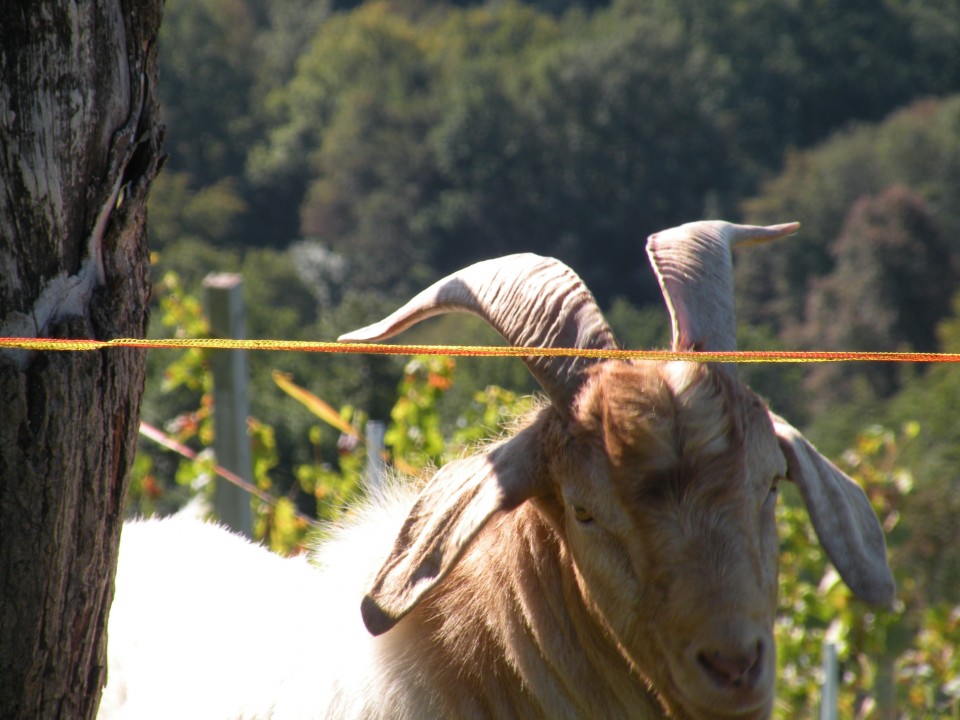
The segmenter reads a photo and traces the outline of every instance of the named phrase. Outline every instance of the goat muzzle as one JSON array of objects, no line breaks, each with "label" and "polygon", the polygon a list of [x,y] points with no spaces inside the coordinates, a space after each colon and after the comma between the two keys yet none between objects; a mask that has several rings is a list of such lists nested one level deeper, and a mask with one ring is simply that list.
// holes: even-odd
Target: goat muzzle
[{"label": "goat muzzle", "polygon": [[676,678],[678,687],[684,688],[688,715],[698,718],[768,718],[771,711],[774,694],[775,666],[775,647],[771,635],[757,628],[750,630],[741,627],[735,635],[716,627],[716,632],[706,631],[698,642],[694,643],[685,654],[683,676]]}]

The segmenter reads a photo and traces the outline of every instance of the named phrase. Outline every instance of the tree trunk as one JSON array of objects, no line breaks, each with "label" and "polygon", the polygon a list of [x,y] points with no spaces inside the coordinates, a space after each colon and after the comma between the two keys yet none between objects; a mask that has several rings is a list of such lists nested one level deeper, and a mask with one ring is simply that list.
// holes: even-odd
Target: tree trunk
[{"label": "tree trunk", "polygon": [[[162,131],[155,99],[156,43],[163,0],[5,0],[0,32],[0,336],[97,338],[142,337],[146,330],[149,294],[149,261],[145,227],[147,189],[158,169]],[[111,601],[123,507],[136,440],[146,361],[142,350],[107,350],[75,354],[0,350],[0,718],[93,718],[105,678],[106,623]]]}]

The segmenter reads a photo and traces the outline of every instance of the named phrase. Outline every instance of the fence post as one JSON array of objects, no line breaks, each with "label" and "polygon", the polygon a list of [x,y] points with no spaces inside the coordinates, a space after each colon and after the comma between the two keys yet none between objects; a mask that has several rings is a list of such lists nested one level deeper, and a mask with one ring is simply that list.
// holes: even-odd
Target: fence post
[{"label": "fence post", "polygon": [[367,477],[368,489],[372,491],[381,488],[385,481],[386,468],[383,456],[385,449],[384,439],[385,435],[385,423],[381,421],[367,420],[365,431],[367,450]]},{"label": "fence post", "polygon": [[876,659],[875,666],[874,696],[876,703],[876,720],[894,720],[898,717],[896,705],[896,685],[895,678],[894,657],[885,653]]},{"label": "fence post", "polygon": [[823,681],[820,710],[820,720],[837,720],[838,715],[839,685],[839,667],[836,644],[827,641],[822,648],[822,661]]},{"label": "fence post", "polygon": [[[246,355],[242,350],[212,350],[209,354],[213,380],[214,420],[214,450],[218,464],[253,483],[251,450],[247,429],[249,406],[247,387],[248,375]],[[203,281],[208,316],[212,335],[219,338],[245,339],[245,317],[242,296],[242,277],[236,274],[224,273],[211,273]],[[252,522],[251,499],[247,493],[222,478],[216,477],[214,509],[221,522],[235,531],[248,537],[252,537]]]}]

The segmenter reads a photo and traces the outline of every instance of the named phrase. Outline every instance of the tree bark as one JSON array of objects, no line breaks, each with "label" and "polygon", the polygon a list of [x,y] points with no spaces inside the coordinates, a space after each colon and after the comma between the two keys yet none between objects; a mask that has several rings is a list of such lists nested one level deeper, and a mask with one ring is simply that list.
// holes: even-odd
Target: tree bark
[{"label": "tree bark", "polygon": [[[159,167],[162,133],[154,91],[156,76],[156,41],[163,0],[6,0],[0,30],[0,336],[89,338],[142,337],[146,330],[150,289],[146,223],[146,192]],[[0,718],[93,718],[96,712],[105,675],[106,624],[111,600],[122,513],[135,446],[145,370],[144,351],[113,349],[75,354],[0,350]]]}]

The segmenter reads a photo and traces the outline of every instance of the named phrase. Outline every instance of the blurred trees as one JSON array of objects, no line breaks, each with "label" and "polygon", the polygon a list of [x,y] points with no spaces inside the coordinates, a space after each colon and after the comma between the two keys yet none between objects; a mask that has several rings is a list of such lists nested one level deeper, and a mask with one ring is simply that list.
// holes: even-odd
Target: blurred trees
[{"label": "blurred trees", "polygon": [[[707,214],[737,219],[740,202],[782,163],[785,151],[808,146],[853,120],[875,120],[919,95],[960,90],[960,62],[952,51],[960,41],[960,12],[953,3],[717,2],[622,1],[610,4],[464,3],[470,7],[412,2],[339,4],[265,3],[258,0],[206,0],[191,4],[171,2],[164,31],[164,105],[171,128],[170,169],[186,176],[169,182],[193,192],[207,190],[217,219],[203,234],[210,243],[283,248],[298,237],[313,237],[348,259],[354,288],[406,293],[436,274],[489,254],[531,249],[556,255],[576,266],[604,303],[618,295],[648,303],[658,295],[639,246],[647,233]],[[867,177],[836,195],[845,210]],[[815,254],[808,261],[817,271],[826,266]],[[217,229],[229,224],[229,242]]]},{"label": "blurred trees", "polygon": [[[249,148],[269,125],[267,96],[275,86],[288,80],[300,55],[319,24],[329,15],[329,4],[323,0],[198,0],[168,0],[160,33],[160,81],[158,92],[168,133],[165,149],[169,156],[161,190],[169,184],[200,195],[216,188],[209,200],[230,200],[230,236],[209,231],[200,237],[223,246],[233,244],[283,246],[297,235],[296,217],[274,209],[287,188],[258,186],[250,180],[246,167]],[[151,214],[177,212],[178,199],[163,193],[151,199]],[[154,236],[154,248],[161,247],[168,235]]]},{"label": "blurred trees", "polygon": [[912,2],[878,2],[871,0],[738,0],[731,2],[688,0],[623,0],[617,7],[654,16],[659,24],[680,17],[691,45],[728,64],[734,86],[731,110],[746,157],[768,168],[779,164],[784,148],[809,146],[853,120],[876,121],[915,97],[956,92],[960,83],[960,58],[956,52],[956,34],[960,29],[960,7],[948,0]]},{"label": "blurred trees", "polygon": [[[922,375],[910,378],[884,408],[885,422],[891,424],[918,421],[918,435],[902,453],[901,462],[912,469],[918,480],[914,494],[917,511],[910,520],[913,552],[912,561],[929,579],[929,592],[934,598],[956,601],[960,594],[960,507],[960,427],[956,417],[957,399],[960,395],[960,374],[954,366],[941,365],[932,367]],[[939,348],[945,352],[960,352],[960,293],[954,292],[951,315],[937,325]]]},{"label": "blurred trees", "polygon": [[[538,44],[509,64],[463,62],[462,75],[452,77],[453,105],[434,136],[443,184],[437,227],[440,249],[434,266],[443,271],[481,257],[523,249],[557,256],[575,267],[604,304],[617,295],[648,301],[658,293],[642,251],[642,238],[657,229],[702,214],[707,197],[716,190],[727,166],[726,137],[718,108],[723,92],[723,74],[705,58],[690,53],[679,26],[658,27],[645,17],[619,18],[600,13],[587,22],[575,16],[558,25],[556,41]],[[513,17],[503,12],[490,20],[502,25]]]},{"label": "blurred trees", "polygon": [[[921,199],[902,186],[892,186],[877,196],[863,196],[854,203],[831,250],[834,267],[828,275],[813,279],[808,296],[805,321],[799,330],[800,345],[810,348],[839,348],[856,351],[884,349],[923,350],[936,347],[935,326],[949,312],[951,293],[957,285],[957,257],[952,254],[939,228]],[[866,381],[872,394],[881,398],[890,396],[898,387],[897,366],[889,364],[873,364],[862,368],[845,365],[828,365],[817,368],[810,384],[819,400],[835,402],[851,399],[843,393],[854,373]]]},{"label": "blurred trees", "polygon": [[841,232],[847,214],[860,197],[879,195],[895,184],[908,189],[924,201],[953,258],[957,257],[960,234],[960,212],[954,200],[960,193],[960,95],[940,100],[922,100],[895,113],[880,124],[850,126],[808,151],[789,153],[783,172],[763,185],[760,192],[745,203],[746,218],[759,223],[792,216],[802,221],[801,235],[794,241],[758,248],[742,255],[738,264],[737,293],[746,321],[769,325],[779,333],[803,321],[811,279],[829,274],[835,265],[829,248]]},{"label": "blurred trees", "polygon": [[248,93],[253,81],[253,67],[247,54],[257,32],[252,6],[243,0],[201,0],[197,2],[173,2],[165,15],[160,37],[162,78],[161,93],[164,119],[169,128],[166,148],[172,159],[171,169],[185,173],[200,187],[240,174],[244,160],[244,145],[252,125]]}]

